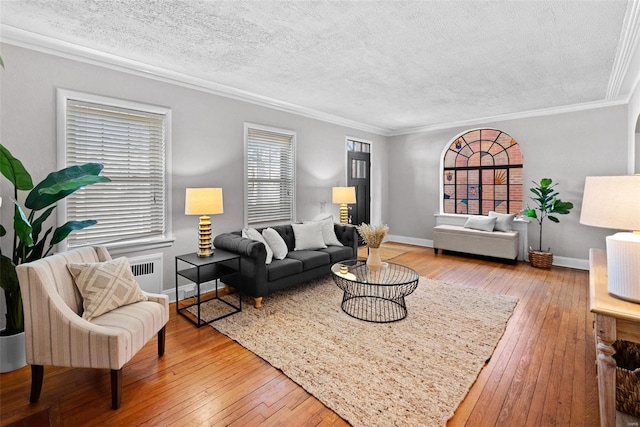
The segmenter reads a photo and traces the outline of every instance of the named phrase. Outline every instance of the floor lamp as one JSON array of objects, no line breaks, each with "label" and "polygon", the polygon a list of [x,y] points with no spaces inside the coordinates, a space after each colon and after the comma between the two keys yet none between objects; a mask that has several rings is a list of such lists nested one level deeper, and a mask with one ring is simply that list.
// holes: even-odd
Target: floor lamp
[{"label": "floor lamp", "polygon": [[210,214],[219,214],[223,213],[223,197],[221,188],[187,188],[185,200],[185,215],[200,215],[199,222],[199,238],[197,256],[202,257],[207,257],[213,255],[212,244],[212,232]]},{"label": "floor lamp", "polygon": [[632,232],[621,232],[606,237],[608,280],[608,291],[615,296],[633,302],[640,303],[640,175],[634,176],[620,176],[586,177],[580,223],[587,225],[622,230],[635,230]]},{"label": "floor lamp", "polygon": [[332,203],[336,204],[340,204],[340,223],[346,224],[349,223],[348,210],[347,204],[351,204],[356,203],[356,198],[355,187],[332,187]]}]

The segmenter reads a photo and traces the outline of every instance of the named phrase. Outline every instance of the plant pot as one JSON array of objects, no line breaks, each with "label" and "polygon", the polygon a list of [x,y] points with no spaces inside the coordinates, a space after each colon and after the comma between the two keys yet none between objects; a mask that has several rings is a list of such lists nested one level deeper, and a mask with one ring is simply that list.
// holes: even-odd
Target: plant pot
[{"label": "plant pot", "polygon": [[17,334],[5,336],[0,336],[0,373],[10,372],[26,366],[25,337],[25,333],[23,332]]},{"label": "plant pot", "polygon": [[553,252],[546,252],[531,250],[529,250],[529,261],[533,267],[542,268],[551,268],[553,261]]}]

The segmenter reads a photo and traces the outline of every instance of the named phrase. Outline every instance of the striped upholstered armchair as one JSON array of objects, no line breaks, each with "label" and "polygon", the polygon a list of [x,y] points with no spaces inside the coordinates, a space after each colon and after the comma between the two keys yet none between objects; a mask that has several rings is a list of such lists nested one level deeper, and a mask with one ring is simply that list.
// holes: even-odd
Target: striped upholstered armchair
[{"label": "striped upholstered armchair", "polygon": [[122,392],[122,368],[157,332],[158,336],[158,355],[163,356],[165,344],[165,326],[169,318],[168,296],[164,295],[150,294],[140,290],[134,279],[125,257],[112,260],[107,250],[101,247],[87,247],[61,253],[18,266],[17,270],[22,294],[25,317],[26,355],[32,371],[31,402],[39,400],[44,374],[44,365],[70,367],[111,369],[112,409],[119,409]]}]

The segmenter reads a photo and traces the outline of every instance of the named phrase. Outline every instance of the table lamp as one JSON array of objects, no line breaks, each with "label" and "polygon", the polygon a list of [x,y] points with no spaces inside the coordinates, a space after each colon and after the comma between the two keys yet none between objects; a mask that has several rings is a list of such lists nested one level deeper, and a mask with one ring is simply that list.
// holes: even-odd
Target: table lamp
[{"label": "table lamp", "polygon": [[640,304],[640,175],[634,176],[620,176],[586,177],[580,222],[586,225],[623,230],[634,230],[631,232],[619,232],[606,238],[608,281],[608,291],[616,297]]},{"label": "table lamp", "polygon": [[212,244],[212,236],[210,214],[219,214],[223,213],[223,196],[221,188],[187,188],[185,200],[185,215],[200,215],[199,222],[199,238],[197,256],[202,257],[207,257],[213,255]]},{"label": "table lamp", "polygon": [[332,187],[332,203],[336,204],[340,204],[340,223],[344,224],[348,224],[348,209],[347,204],[356,203],[355,187]]}]

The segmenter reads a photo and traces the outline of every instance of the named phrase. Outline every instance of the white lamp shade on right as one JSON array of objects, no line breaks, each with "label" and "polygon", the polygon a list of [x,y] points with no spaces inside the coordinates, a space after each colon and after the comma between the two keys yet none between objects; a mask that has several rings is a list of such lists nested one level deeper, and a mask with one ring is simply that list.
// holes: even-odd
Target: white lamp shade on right
[{"label": "white lamp shade on right", "polygon": [[635,231],[633,232],[621,232],[606,237],[608,281],[608,289],[610,293],[620,298],[630,301],[640,303],[640,231],[640,176],[608,176],[604,177],[586,177],[585,187],[580,221],[582,224],[606,228]]}]

